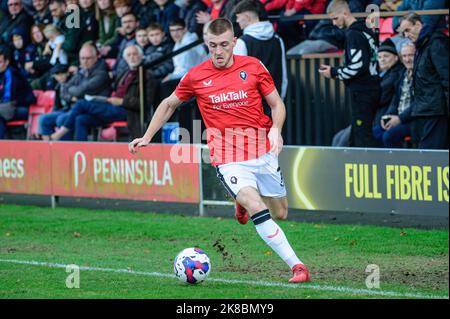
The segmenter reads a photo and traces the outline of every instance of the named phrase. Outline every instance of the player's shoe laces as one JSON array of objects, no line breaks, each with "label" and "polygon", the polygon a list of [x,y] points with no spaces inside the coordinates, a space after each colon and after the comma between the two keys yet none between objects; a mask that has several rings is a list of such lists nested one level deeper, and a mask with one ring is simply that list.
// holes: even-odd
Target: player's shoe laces
[{"label": "player's shoe laces", "polygon": [[248,222],[249,216],[247,210],[236,201],[235,212],[235,216],[239,223],[241,224],[245,224]]},{"label": "player's shoe laces", "polygon": [[289,281],[291,283],[297,283],[306,282],[310,281],[310,275],[309,271],[305,265],[303,264],[297,264],[292,268],[293,276]]}]

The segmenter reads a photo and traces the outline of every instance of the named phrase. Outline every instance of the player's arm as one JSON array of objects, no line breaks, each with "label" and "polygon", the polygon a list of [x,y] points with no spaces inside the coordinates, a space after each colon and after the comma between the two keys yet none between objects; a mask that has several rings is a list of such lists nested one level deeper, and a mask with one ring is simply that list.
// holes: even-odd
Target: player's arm
[{"label": "player's arm", "polygon": [[269,94],[265,97],[267,102],[271,109],[272,115],[272,121],[273,123],[268,135],[271,147],[271,152],[278,156],[283,147],[283,139],[281,135],[282,129],[285,121],[286,115],[286,109],[284,103],[279,95],[278,91],[275,89]]},{"label": "player's arm", "polygon": [[179,106],[183,103],[175,94],[174,91],[170,96],[163,100],[158,107],[155,112],[148,127],[146,132],[142,138],[137,138],[130,142],[128,146],[130,152],[134,154],[141,147],[143,147],[149,144],[153,137],[170,118],[177,108]]}]

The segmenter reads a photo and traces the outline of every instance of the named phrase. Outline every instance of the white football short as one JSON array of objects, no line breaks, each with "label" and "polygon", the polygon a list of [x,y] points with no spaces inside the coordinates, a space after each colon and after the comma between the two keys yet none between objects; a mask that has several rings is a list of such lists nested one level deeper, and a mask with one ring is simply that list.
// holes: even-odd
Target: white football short
[{"label": "white football short", "polygon": [[217,175],[231,196],[235,199],[238,193],[242,188],[250,186],[256,189],[262,196],[275,198],[286,197],[286,190],[284,182],[284,178],[278,163],[278,158],[270,152],[263,155],[258,158],[246,161],[224,164],[216,167]]}]

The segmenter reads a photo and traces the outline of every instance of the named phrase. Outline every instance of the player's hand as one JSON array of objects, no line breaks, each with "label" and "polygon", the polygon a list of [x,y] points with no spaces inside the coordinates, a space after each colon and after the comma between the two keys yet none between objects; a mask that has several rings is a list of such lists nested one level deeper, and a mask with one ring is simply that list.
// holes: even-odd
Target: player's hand
[{"label": "player's hand", "polygon": [[279,129],[275,128],[271,128],[269,132],[268,137],[270,144],[271,148],[270,150],[273,154],[277,156],[281,153],[283,146],[283,139],[281,135],[281,131]]},{"label": "player's hand", "polygon": [[128,146],[129,152],[133,154],[137,153],[137,152],[139,148],[147,146],[150,142],[150,140],[147,140],[143,138],[137,138],[128,144]]}]

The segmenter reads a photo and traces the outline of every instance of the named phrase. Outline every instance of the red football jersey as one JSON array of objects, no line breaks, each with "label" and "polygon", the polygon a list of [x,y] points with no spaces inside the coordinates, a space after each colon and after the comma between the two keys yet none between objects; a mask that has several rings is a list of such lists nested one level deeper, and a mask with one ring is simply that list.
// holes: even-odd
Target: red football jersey
[{"label": "red football jersey", "polygon": [[177,86],[175,93],[180,100],[187,101],[194,95],[197,99],[197,103],[207,130],[207,141],[210,151],[213,166],[234,162],[239,162],[257,158],[270,150],[270,145],[267,135],[272,125],[272,120],[263,112],[262,98],[273,92],[276,88],[271,76],[261,61],[253,57],[234,55],[234,62],[232,66],[226,69],[218,69],[210,59],[190,69]]}]

